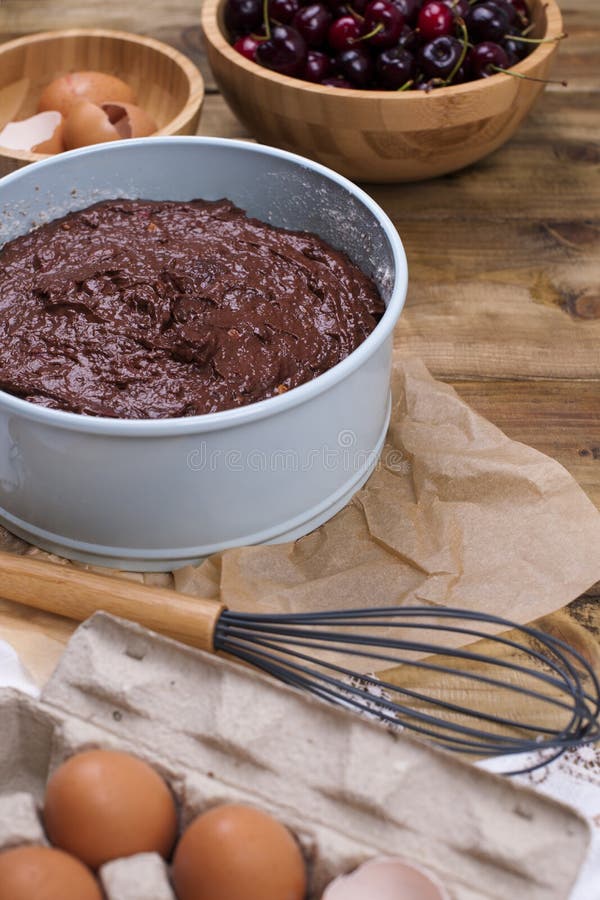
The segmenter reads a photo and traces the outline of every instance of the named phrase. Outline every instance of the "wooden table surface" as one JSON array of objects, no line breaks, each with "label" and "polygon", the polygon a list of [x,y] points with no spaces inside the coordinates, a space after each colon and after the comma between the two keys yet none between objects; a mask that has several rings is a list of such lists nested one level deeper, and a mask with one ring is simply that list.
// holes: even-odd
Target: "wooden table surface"
[{"label": "wooden table surface", "polygon": [[[595,504],[600,507],[600,39],[600,3],[596,0],[559,0],[569,37],[561,45],[555,75],[568,81],[568,87],[549,86],[514,139],[490,157],[462,172],[414,185],[370,185],[365,188],[390,214],[403,240],[409,260],[410,284],[408,299],[396,333],[397,345],[421,356],[435,375],[452,383],[466,401],[510,435],[557,459],[569,470]],[[175,45],[199,64],[207,82],[207,94],[199,130],[200,134],[238,137],[248,136],[219,95],[203,55],[199,22],[200,0],[146,0],[142,3],[103,0],[2,0],[0,7],[0,40],[38,30],[76,26],[114,27],[150,35]],[[11,635],[40,679],[46,674],[71,630],[70,623],[7,605],[0,609],[0,635]],[[600,627],[600,583],[550,622],[594,656]]]}]

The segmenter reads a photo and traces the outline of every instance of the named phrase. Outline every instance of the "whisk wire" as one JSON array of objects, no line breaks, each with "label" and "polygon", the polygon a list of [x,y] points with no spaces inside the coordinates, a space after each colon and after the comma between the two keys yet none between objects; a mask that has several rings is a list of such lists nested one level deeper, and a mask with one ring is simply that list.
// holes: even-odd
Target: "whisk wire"
[{"label": "whisk wire", "polygon": [[[239,648],[236,656],[262,669],[285,683],[308,690],[312,693],[339,705],[354,708],[361,712],[376,718],[397,729],[399,725],[398,714],[402,713],[444,727],[445,723],[392,702],[380,697],[367,700],[364,690],[349,683],[343,683],[331,677],[321,675],[319,681],[312,677],[313,673],[307,668],[291,664],[287,659],[283,664],[274,656],[267,654],[258,654]],[[417,724],[407,725],[405,721],[403,725],[420,734],[434,739],[443,745],[444,738],[443,734]],[[471,752],[468,748],[473,748],[472,752],[480,752],[480,744],[456,738],[454,742],[467,752]],[[490,752],[495,752],[496,748],[492,746]],[[391,709],[390,713],[386,713],[386,708]]]},{"label": "whisk wire", "polygon": [[[454,657],[463,660],[478,662],[523,673],[552,685],[559,687],[568,682],[563,673],[551,660],[533,652],[531,654],[547,664],[563,677],[560,682],[541,672],[513,663],[508,663],[496,658],[480,654],[475,654],[463,649],[454,649],[438,645],[395,640],[380,638],[377,643],[378,647]],[[318,644],[312,641],[315,632],[287,629],[274,630],[269,628],[255,627],[252,631],[275,634],[285,640],[286,645],[298,645],[328,651],[327,644]],[[352,648],[357,645],[372,646],[372,639],[354,635],[348,647],[335,632],[316,632],[321,640],[335,643],[338,651],[359,656],[367,655]],[[418,666],[459,676],[460,671],[430,664],[421,664],[416,660],[375,653],[368,653],[369,658],[400,665],[407,664]],[[531,693],[518,686],[480,675],[465,672],[464,677],[508,688],[517,692]],[[240,636],[246,632],[230,628],[228,633]],[[523,648],[514,642],[506,642],[517,650]],[[557,705],[568,706],[556,700],[549,700]],[[252,638],[256,644],[258,639]]]},{"label": "whisk wire", "polygon": [[[399,704],[384,697],[378,696],[364,699],[367,703],[387,707],[397,713],[401,710],[406,716],[463,734],[480,735],[480,731],[458,724],[441,720],[421,711]],[[255,659],[277,660],[280,666],[310,674],[314,679],[317,673],[304,667],[292,664],[290,657],[314,663],[314,658],[294,651],[288,651],[286,659],[282,661],[281,656],[264,653],[259,656],[255,652]],[[514,722],[500,717],[459,706],[446,701],[444,705],[445,709],[470,717],[514,727]],[[378,690],[394,692],[398,690],[395,684],[367,675],[362,675],[359,680]],[[438,701],[403,686],[401,694],[422,702],[438,705]],[[326,662],[321,662],[322,666],[345,676],[349,679],[356,677],[352,670]],[[541,732],[555,735],[555,730],[519,722],[519,728],[523,730],[529,729],[537,734]],[[318,673],[318,677],[329,684],[334,684],[344,692],[348,690],[348,684],[326,676],[322,673]],[[276,651],[281,648],[261,640],[253,640],[252,644]],[[505,737],[506,741],[521,744],[521,739]],[[472,742],[460,741],[462,745],[472,746]],[[547,699],[542,695],[533,693],[532,696]],[[238,650],[244,645],[240,643],[235,643]],[[406,727],[413,727],[409,722],[403,722]],[[426,734],[433,735],[429,730]],[[454,674],[452,670],[446,670]],[[477,746],[482,747],[481,742]]]},{"label": "whisk wire", "polygon": [[[600,685],[593,668],[583,656],[565,642],[529,626],[521,626],[497,616],[449,608],[381,607],[373,609],[295,614],[247,614],[224,611],[215,629],[215,648],[255,666],[290,685],[307,690],[322,699],[357,710],[396,728],[404,727],[449,749],[478,755],[526,752],[539,749],[556,750],[555,757],[570,747],[599,739]],[[501,690],[535,703],[536,721],[529,721],[526,714],[517,720],[490,710],[467,706],[447,697],[452,688],[463,691],[470,684]],[[462,637],[470,644],[474,639],[490,641],[511,653],[511,659],[502,659],[474,649],[436,644],[427,636],[421,641],[405,638],[409,629]],[[369,666],[400,666],[397,684],[370,674],[361,674],[330,659],[340,654],[369,661]],[[404,676],[414,670],[420,677],[435,676],[434,691],[426,693],[427,681],[416,689]],[[520,632],[524,642],[483,630],[482,625]],[[555,709],[551,723],[540,718],[543,709]],[[556,710],[566,713],[566,722],[556,724]],[[449,659],[448,663],[430,660],[431,656]],[[389,636],[401,628],[403,637]]]},{"label": "whisk wire", "polygon": [[[351,610],[296,614],[265,614],[258,617],[242,613],[228,613],[231,623],[237,620],[246,627],[251,623],[253,631],[266,630],[269,624],[293,623],[293,628],[286,633],[299,635],[298,624],[310,624],[318,626],[331,618],[337,627],[356,627],[355,621],[344,620],[360,618],[362,627],[381,627],[381,623],[368,621],[374,617],[387,617],[391,614],[399,618],[405,618],[420,615],[424,617],[454,618],[481,621],[519,631],[541,643],[558,655],[576,683],[578,691],[596,706],[596,711],[600,713],[600,684],[595,672],[584,657],[574,648],[560,639],[525,625],[519,625],[501,617],[454,608],[402,607],[381,607],[367,610]],[[564,673],[555,665],[551,658],[540,653],[530,646],[524,648],[522,644],[497,634],[454,626],[433,623],[405,622],[395,622],[387,619],[385,628],[412,628],[442,631],[486,639],[522,652],[555,670],[564,677]],[[559,651],[564,651],[578,661],[592,682],[595,696],[584,692],[577,672],[565,655]],[[320,638],[338,642],[340,636],[335,632],[319,632]],[[441,647],[426,652],[437,652],[449,655],[450,647]],[[361,643],[361,636],[354,633],[349,640],[353,643]],[[490,661],[496,666],[503,666],[502,660],[494,657]],[[278,627],[272,633],[281,635],[287,632]],[[507,668],[515,669],[517,664],[504,663]],[[459,649],[459,654],[463,659],[465,651]],[[419,643],[418,650],[423,651],[424,645]],[[309,630],[308,635],[313,636],[314,632]],[[543,673],[537,673],[537,677],[543,677]],[[382,646],[379,640],[376,646]]]},{"label": "whisk wire", "polygon": [[[455,731],[456,727],[434,717],[416,713],[412,709],[387,700],[383,697],[367,697],[364,690],[351,684],[344,683],[330,677],[321,676],[321,681],[334,687],[335,691],[313,679],[311,670],[301,666],[293,665],[287,660],[282,664],[277,657],[267,654],[260,655],[242,650],[235,655],[262,669],[277,678],[293,686],[300,687],[339,705],[354,708],[361,712],[378,719],[398,729],[400,712],[421,721],[427,721],[441,728],[448,728]],[[478,740],[469,740],[453,736],[451,742],[447,734],[404,720],[402,726],[433,740],[444,748],[477,755],[489,754],[493,755],[511,752],[507,747],[508,740],[505,736],[497,744],[490,741],[483,743],[476,732]],[[539,742],[534,740],[529,742],[519,741],[512,752],[524,752],[528,750],[539,749]],[[563,732],[554,735],[558,746],[563,746]],[[545,746],[556,746],[548,741]],[[344,699],[340,701],[340,688]],[[369,679],[373,684],[378,683],[373,679]],[[391,709],[390,713],[386,712],[386,708]]]}]

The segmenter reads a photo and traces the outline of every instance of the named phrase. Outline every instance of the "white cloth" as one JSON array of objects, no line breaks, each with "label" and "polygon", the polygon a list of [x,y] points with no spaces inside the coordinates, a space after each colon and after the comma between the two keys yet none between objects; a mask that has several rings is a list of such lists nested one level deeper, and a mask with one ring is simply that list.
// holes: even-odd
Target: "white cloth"
[{"label": "white cloth", "polygon": [[0,639],[0,687],[11,687],[16,688],[30,695],[35,697],[39,696],[39,690],[31,677],[22,664],[18,656],[11,646]]}]

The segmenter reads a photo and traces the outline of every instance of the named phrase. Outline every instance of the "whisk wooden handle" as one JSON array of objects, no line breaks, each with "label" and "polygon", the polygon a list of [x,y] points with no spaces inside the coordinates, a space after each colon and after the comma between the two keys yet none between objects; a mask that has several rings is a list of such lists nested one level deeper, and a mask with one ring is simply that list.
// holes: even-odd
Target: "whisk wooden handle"
[{"label": "whisk wooden handle", "polygon": [[212,651],[215,626],[224,608],[219,602],[207,599],[186,596],[167,589],[156,588],[118,578],[104,576],[26,557],[0,552],[0,597],[80,621],[101,610],[134,622],[201,649]]}]

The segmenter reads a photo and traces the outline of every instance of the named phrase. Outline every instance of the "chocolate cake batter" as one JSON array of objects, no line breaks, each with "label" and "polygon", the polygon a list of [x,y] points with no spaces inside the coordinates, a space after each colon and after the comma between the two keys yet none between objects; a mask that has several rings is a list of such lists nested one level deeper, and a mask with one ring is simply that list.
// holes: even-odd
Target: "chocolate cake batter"
[{"label": "chocolate cake batter", "polygon": [[41,227],[6,244],[0,252],[0,388],[37,404],[89,415],[142,419],[189,416],[237,407],[280,394],[323,373],[350,354],[374,328],[385,307],[374,284],[343,255],[312,234],[277,229],[248,217],[228,201],[163,202],[116,200],[101,203]]}]

